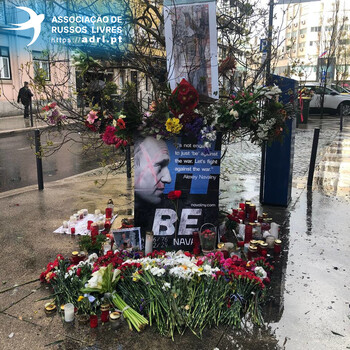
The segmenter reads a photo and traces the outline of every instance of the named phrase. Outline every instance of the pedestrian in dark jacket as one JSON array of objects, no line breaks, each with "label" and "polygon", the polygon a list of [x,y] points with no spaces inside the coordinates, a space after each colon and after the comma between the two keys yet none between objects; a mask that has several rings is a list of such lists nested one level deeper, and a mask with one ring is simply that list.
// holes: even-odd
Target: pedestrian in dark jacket
[{"label": "pedestrian in dark jacket", "polygon": [[31,91],[28,86],[28,82],[24,82],[24,86],[19,90],[19,92],[17,100],[18,104],[21,100],[21,102],[24,106],[24,118],[29,118],[29,107],[31,102],[31,98],[33,95]]}]

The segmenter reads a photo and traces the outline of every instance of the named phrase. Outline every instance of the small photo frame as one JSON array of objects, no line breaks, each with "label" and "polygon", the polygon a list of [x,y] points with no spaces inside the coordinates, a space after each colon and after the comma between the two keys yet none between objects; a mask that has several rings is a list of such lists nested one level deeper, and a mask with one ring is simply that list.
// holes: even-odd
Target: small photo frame
[{"label": "small photo frame", "polygon": [[130,228],[125,228],[116,230],[112,230],[113,235],[115,243],[115,244],[119,250],[123,250],[133,248],[142,249],[141,244],[141,234],[140,227],[134,227]]}]

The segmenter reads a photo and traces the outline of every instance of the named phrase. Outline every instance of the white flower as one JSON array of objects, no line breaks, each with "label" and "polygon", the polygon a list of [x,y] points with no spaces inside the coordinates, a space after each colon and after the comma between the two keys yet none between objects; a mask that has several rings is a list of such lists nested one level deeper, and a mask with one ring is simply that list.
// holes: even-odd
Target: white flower
[{"label": "white flower", "polygon": [[120,113],[119,118],[123,119],[126,118],[126,115],[121,114]]},{"label": "white flower", "polygon": [[171,284],[167,282],[166,281],[162,287],[163,290],[166,290],[171,288]]},{"label": "white flower", "polygon": [[267,277],[267,273],[266,272],[263,268],[264,267],[258,266],[254,269],[254,271],[255,275],[261,278],[261,279],[265,279]]},{"label": "white flower", "polygon": [[239,113],[235,110],[231,109],[229,113],[231,115],[235,118],[237,119],[239,115]]},{"label": "white flower", "polygon": [[94,288],[101,289],[102,285],[102,278],[105,271],[107,267],[101,267],[99,270],[92,273],[92,277],[90,279],[87,284],[87,288]]}]

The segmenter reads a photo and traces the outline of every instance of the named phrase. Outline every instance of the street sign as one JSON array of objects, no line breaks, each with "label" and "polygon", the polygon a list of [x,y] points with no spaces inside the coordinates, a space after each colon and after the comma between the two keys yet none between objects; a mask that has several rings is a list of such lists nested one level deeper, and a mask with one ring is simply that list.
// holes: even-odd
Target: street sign
[{"label": "street sign", "polygon": [[266,53],[267,52],[268,40],[269,39],[260,39],[260,52]]}]

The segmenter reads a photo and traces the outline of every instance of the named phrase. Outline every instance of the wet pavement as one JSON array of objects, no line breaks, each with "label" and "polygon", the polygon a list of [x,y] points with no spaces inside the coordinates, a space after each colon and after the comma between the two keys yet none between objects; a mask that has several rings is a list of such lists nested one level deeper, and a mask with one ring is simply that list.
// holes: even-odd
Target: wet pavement
[{"label": "wet pavement", "polygon": [[[350,275],[349,271],[350,251],[349,191],[350,186],[349,167],[350,123],[346,121],[343,133],[339,133],[335,122],[323,120],[313,191],[307,191],[306,180],[312,140],[313,127],[320,125],[319,121],[310,121],[309,127],[299,131],[299,160],[295,162],[292,200],[288,208],[263,206],[257,209],[269,213],[281,226],[281,235],[283,242],[283,253],[272,277],[270,295],[264,308],[265,325],[260,328],[247,324],[239,331],[223,327],[207,330],[201,340],[189,333],[176,337],[174,342],[158,335],[150,328],[141,334],[131,333],[125,325],[115,332],[105,325],[92,330],[87,326],[63,324],[57,315],[50,317],[45,316],[43,309],[44,301],[37,300],[50,294],[36,279],[44,267],[58,252],[67,255],[78,246],[74,238],[50,233],[77,209],[88,208],[90,212],[97,208],[103,208],[110,197],[114,199],[121,218],[131,214],[133,205],[132,182],[128,181],[123,170],[113,175],[103,188],[95,185],[96,180],[104,181],[106,175],[99,170],[78,176],[48,183],[44,191],[37,191],[36,186],[0,193],[0,212],[2,251],[0,258],[0,337],[1,349],[117,349],[121,350],[146,349],[232,349],[251,350],[255,349],[322,350],[350,349]],[[222,182],[221,204],[225,209],[235,205],[242,199],[251,199],[258,204],[260,162],[258,149],[249,144],[242,143],[235,146],[242,150],[227,158],[233,168],[225,161],[223,165],[228,170],[223,173],[228,180]]]}]

